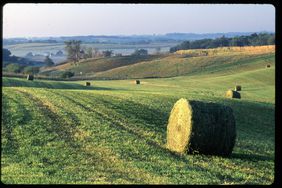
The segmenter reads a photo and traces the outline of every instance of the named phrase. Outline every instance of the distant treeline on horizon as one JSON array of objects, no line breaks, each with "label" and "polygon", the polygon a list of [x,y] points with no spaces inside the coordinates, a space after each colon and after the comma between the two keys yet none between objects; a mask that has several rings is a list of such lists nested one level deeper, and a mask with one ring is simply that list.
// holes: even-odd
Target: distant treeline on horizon
[{"label": "distant treeline on horizon", "polygon": [[[220,37],[224,35],[226,37],[233,37],[245,35],[250,35],[255,32],[230,32],[226,33],[204,33],[200,34],[194,33],[169,33],[162,35],[143,35],[113,36],[105,36],[101,35],[93,36],[95,35],[81,36],[72,36],[50,37],[35,37],[23,38],[25,37],[19,38],[3,38],[3,45],[9,45],[27,43],[64,43],[64,41],[73,40],[79,40],[83,43],[100,43],[105,44],[109,43],[114,44],[129,44],[133,45],[140,44],[150,44],[155,42],[160,43],[169,42],[174,42],[192,41],[204,39],[215,39]],[[256,32],[259,33],[273,33],[271,32]]]},{"label": "distant treeline on horizon", "polygon": [[275,43],[275,34],[273,33],[262,33],[256,34],[258,33],[254,33],[246,37],[245,35],[228,38],[223,35],[222,37],[214,39],[204,39],[192,41],[185,41],[178,45],[170,48],[171,53],[175,52],[179,50],[196,49],[203,49],[220,47],[237,46],[251,46],[270,45],[274,45]]}]

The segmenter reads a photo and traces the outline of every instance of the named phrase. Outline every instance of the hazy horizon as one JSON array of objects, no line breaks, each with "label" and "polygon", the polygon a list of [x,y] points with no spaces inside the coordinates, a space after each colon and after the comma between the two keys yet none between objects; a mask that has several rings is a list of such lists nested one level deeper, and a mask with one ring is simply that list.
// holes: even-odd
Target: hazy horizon
[{"label": "hazy horizon", "polygon": [[69,35],[47,36],[31,36],[23,37],[25,36],[8,37],[2,37],[5,39],[24,38],[49,38],[64,37],[68,37],[85,36],[126,36],[139,36],[154,35],[158,36],[175,33],[180,34],[207,34],[228,33],[261,33],[265,32],[270,33],[275,33],[275,31],[249,31],[243,32],[237,31],[239,32],[233,31],[229,31],[231,32],[223,32],[205,33],[194,33],[186,32],[188,33],[179,32],[175,32],[160,34],[107,34],[109,35],[103,34],[92,34],[94,35],[89,34],[85,35]]},{"label": "hazy horizon", "polygon": [[193,33],[197,34],[216,33],[243,32],[275,32],[275,7],[269,4],[38,4],[8,3],[3,8],[3,38],[19,38],[42,37],[79,36],[95,35],[114,36],[145,35],[163,35],[169,33]]}]

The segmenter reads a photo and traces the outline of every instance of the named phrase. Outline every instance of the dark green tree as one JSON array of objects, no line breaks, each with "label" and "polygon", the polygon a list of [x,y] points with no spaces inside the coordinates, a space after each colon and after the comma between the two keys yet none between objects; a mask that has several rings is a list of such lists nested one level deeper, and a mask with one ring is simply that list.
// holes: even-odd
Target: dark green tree
[{"label": "dark green tree", "polygon": [[11,60],[10,59],[11,52],[7,49],[3,48],[2,51],[2,60],[5,61]]},{"label": "dark green tree", "polygon": [[270,45],[275,45],[275,35],[274,35],[270,37],[269,37],[267,41],[267,44]]},{"label": "dark green tree", "polygon": [[81,52],[80,54],[81,48],[81,41],[75,40],[71,40],[69,41],[65,41],[65,49],[67,53],[67,57],[69,61],[70,60],[74,62],[75,65],[81,58]]},{"label": "dark green tree", "polygon": [[31,66],[28,66],[24,67],[24,68],[22,72],[25,74],[32,74],[33,75],[38,73],[40,69],[39,67]]},{"label": "dark green tree", "polygon": [[141,56],[148,55],[148,51],[144,49],[137,49],[131,54],[134,55]]},{"label": "dark green tree", "polygon": [[47,57],[45,58],[44,63],[47,65],[45,66],[51,67],[49,66],[54,66],[55,64],[52,60],[52,59],[48,57],[50,56],[45,56]]},{"label": "dark green tree", "polygon": [[23,68],[23,66],[18,65],[20,64],[15,63],[11,63],[11,64],[6,65],[6,67],[4,67],[4,71],[12,73],[20,73]]},{"label": "dark green tree", "polygon": [[66,71],[62,73],[61,76],[63,78],[69,78],[74,76],[74,72]]},{"label": "dark green tree", "polygon": [[92,58],[93,56],[93,51],[92,47],[88,47],[85,51],[86,51],[87,58]]},{"label": "dark green tree", "polygon": [[228,38],[224,36],[214,39],[204,39],[192,41],[185,41],[180,44],[170,48],[170,52],[172,53],[178,50],[195,49],[199,49],[214,48],[218,47],[235,46],[247,46],[251,45],[255,46],[262,45],[274,45],[275,43],[275,34],[271,33],[264,33],[256,34],[258,33],[254,33],[249,36],[237,36],[232,38]]},{"label": "dark green tree", "polygon": [[106,57],[111,57],[112,53],[113,53],[112,50],[105,50],[107,51],[102,51],[103,56]]}]

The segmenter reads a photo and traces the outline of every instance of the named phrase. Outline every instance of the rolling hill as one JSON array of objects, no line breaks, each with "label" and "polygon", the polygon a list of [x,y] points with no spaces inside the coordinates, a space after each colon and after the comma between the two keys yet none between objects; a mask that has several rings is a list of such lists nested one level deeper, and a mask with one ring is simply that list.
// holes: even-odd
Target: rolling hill
[{"label": "rolling hill", "polygon": [[73,63],[66,63],[49,68],[46,68],[42,70],[41,74],[48,74],[55,75],[61,72],[62,71],[70,71],[75,72],[76,75],[80,75],[81,71],[84,77],[85,76],[92,75],[98,72],[110,70],[115,68],[138,63],[138,62],[149,61],[160,56],[155,55],[150,55],[148,56],[143,56],[139,57],[135,56],[110,57],[106,58],[95,58],[91,59],[83,60],[78,63],[78,65],[74,65]]},{"label": "rolling hill", "polygon": [[[211,49],[200,49],[194,50],[178,51],[174,54],[164,55],[136,56],[132,56],[116,57],[93,59],[82,61],[76,66],[69,63],[53,67],[42,71],[42,74],[49,74],[54,76],[58,75],[61,71],[74,71],[77,77],[86,77],[96,79],[121,79],[144,78],[152,78],[171,77],[183,75],[190,75],[202,73],[207,73],[224,72],[227,70],[238,71],[256,68],[257,66],[264,67],[268,64],[274,66],[275,54],[275,46],[257,46],[255,47],[227,47]],[[79,75],[81,71],[83,75]]]}]

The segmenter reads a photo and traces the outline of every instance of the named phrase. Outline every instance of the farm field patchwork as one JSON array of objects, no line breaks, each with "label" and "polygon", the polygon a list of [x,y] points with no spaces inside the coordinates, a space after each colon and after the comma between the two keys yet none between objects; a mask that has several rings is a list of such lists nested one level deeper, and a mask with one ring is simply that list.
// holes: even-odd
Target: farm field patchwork
[{"label": "farm field patchwork", "polygon": [[[114,53],[121,53],[127,55],[133,53],[136,48],[143,48],[147,49],[150,53],[155,53],[155,49],[156,47],[160,47],[162,52],[168,52],[170,47],[171,47],[177,44],[177,42],[159,42],[161,43],[141,44],[120,44],[110,43],[106,44],[102,43],[91,43],[85,44],[82,46],[87,47],[97,48],[101,51],[109,49],[113,50]],[[24,56],[28,53],[31,52],[35,54],[43,54],[48,52],[53,53],[55,53],[60,50],[64,51],[65,47],[65,44],[61,42],[55,43],[45,43],[33,42],[31,43],[26,43],[16,44],[4,45],[4,49],[5,48],[9,49],[12,53],[13,55],[20,56]]]}]

